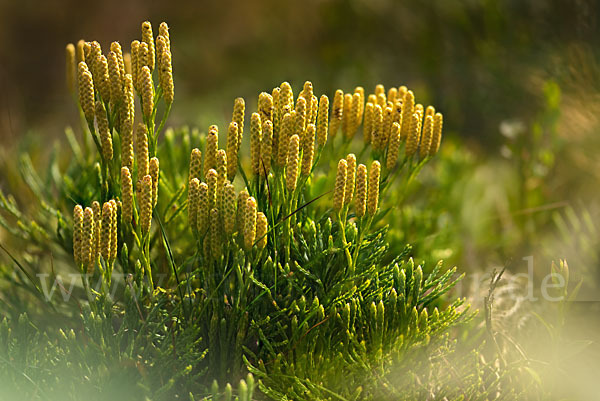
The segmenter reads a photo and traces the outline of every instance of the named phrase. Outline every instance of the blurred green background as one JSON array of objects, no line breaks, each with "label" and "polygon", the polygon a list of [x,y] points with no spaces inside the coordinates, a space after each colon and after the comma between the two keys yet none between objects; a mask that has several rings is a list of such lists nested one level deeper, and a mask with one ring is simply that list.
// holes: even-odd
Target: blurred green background
[{"label": "blurred green background", "polygon": [[0,137],[13,140],[27,130],[35,130],[49,136],[60,134],[64,125],[73,123],[74,115],[63,112],[74,109],[64,86],[64,45],[82,38],[98,40],[105,50],[113,38],[119,38],[125,50],[140,34],[138,21],[149,19],[156,27],[160,21],[167,21],[171,28],[177,101],[170,122],[207,125],[215,118],[226,120],[235,96],[251,97],[288,79],[296,89],[307,79],[312,80],[317,91],[331,94],[338,87],[348,90],[362,84],[368,91],[378,82],[387,86],[406,84],[414,90],[419,101],[433,104],[444,113],[446,129],[486,150],[496,152],[501,144],[500,123],[507,119],[532,120],[543,103],[542,86],[550,78],[564,84],[587,73],[584,90],[598,89],[597,59],[600,34],[597,19],[599,3],[592,1],[490,0],[446,1],[335,0],[280,1],[276,0],[172,2],[160,1],[107,1],[85,2],[72,0],[53,2],[1,0],[0,5]]}]

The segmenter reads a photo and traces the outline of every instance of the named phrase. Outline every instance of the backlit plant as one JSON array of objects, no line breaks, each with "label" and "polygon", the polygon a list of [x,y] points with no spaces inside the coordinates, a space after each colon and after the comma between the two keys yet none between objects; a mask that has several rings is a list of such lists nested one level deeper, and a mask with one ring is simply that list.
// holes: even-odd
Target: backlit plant
[{"label": "backlit plant", "polygon": [[[25,223],[10,231],[43,247],[74,256],[63,267],[81,273],[83,292],[73,291],[85,304],[81,311],[85,334],[64,334],[81,340],[81,355],[96,347],[120,358],[134,360],[145,378],[145,395],[159,399],[217,397],[244,400],[262,396],[277,399],[412,399],[428,395],[421,388],[395,389],[394,384],[421,351],[446,349],[448,329],[468,316],[462,299],[443,305],[439,298],[453,286],[455,269],[444,271],[440,262],[427,273],[409,257],[410,246],[400,252],[388,249],[386,215],[396,200],[386,198],[390,187],[406,185],[437,152],[441,142],[443,117],[432,107],[416,103],[414,92],[403,86],[386,89],[378,84],[370,95],[360,86],[347,93],[337,89],[332,98],[318,94],[308,80],[296,96],[287,82],[257,96],[256,111],[250,112],[243,97],[234,100],[231,121],[222,128],[211,124],[206,135],[184,129],[164,129],[174,98],[171,45],[168,24],[162,23],[155,38],[150,22],[142,23],[142,39],[133,41],[128,54],[114,41],[105,54],[98,42],[79,41],[66,47],[67,83],[82,116],[82,148],[70,131],[68,136],[74,155],[61,180],[53,182],[61,196],[55,201],[41,191],[38,198],[48,205],[38,223],[47,234],[42,240]],[[10,198],[2,196],[1,205],[16,221],[24,218]]]}]

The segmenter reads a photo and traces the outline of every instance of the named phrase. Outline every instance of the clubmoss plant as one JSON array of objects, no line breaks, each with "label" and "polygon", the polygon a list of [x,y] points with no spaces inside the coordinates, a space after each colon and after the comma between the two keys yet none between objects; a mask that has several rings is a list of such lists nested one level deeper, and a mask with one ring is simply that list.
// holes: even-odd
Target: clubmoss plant
[{"label": "clubmoss plant", "polygon": [[[244,98],[235,99],[227,131],[226,149],[219,149],[219,126],[211,124],[206,135],[187,129],[162,131],[174,101],[172,54],[168,25],[161,24],[156,39],[149,21],[142,23],[142,38],[131,43],[130,58],[115,41],[106,56],[97,42],[80,42],[67,48],[67,65],[73,74],[78,59],[78,106],[83,120],[81,144],[96,144],[82,151],[73,134],[70,141],[75,156],[60,187],[64,197],[51,207],[59,228],[54,243],[64,251],[73,251],[66,268],[89,273],[81,284],[88,290],[82,315],[86,334],[96,343],[142,357],[133,364],[161,381],[147,383],[156,400],[176,397],[251,400],[254,394],[275,399],[381,399],[398,365],[416,349],[438,348],[451,327],[468,316],[462,299],[442,305],[438,299],[455,284],[455,268],[443,272],[439,263],[429,275],[408,256],[409,249],[389,251],[384,211],[379,206],[388,189],[413,176],[436,154],[441,141],[442,115],[415,103],[413,92],[401,87],[387,90],[381,84],[368,96],[360,85],[348,93],[336,89],[332,103],[307,80],[296,97],[288,81],[259,94],[256,111],[247,110]],[[242,141],[249,141],[250,155],[243,154]],[[155,350],[161,364],[147,360]],[[248,121],[250,133],[244,140],[244,126]],[[421,135],[421,122],[425,113],[425,132]],[[94,277],[102,284],[91,289]],[[118,284],[116,271],[126,278]]]}]

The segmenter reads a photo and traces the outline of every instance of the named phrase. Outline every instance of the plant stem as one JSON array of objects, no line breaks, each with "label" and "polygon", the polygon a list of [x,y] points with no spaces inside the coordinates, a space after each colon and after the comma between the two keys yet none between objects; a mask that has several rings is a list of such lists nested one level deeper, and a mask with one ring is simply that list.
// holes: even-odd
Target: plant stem
[{"label": "plant stem", "polygon": [[349,273],[353,268],[353,266],[352,257],[349,250],[348,243],[347,243],[345,231],[346,227],[345,221],[342,220],[341,215],[341,211],[337,213],[337,217],[340,225],[341,234],[342,238],[342,242],[345,250],[346,258],[347,258]]},{"label": "plant stem", "polygon": [[154,291],[154,286],[152,274],[152,270],[150,260],[150,246],[149,248],[150,240],[150,233],[148,232],[145,237],[144,241],[145,243],[146,265],[146,269],[149,281],[150,289],[150,293],[151,295]]},{"label": "plant stem", "polygon": [[365,226],[363,227],[364,218],[361,218],[359,225],[359,234],[358,241],[354,250],[353,263],[350,273],[351,275],[355,273],[360,248],[366,232],[368,232],[372,222],[374,216],[370,216],[367,220]]}]

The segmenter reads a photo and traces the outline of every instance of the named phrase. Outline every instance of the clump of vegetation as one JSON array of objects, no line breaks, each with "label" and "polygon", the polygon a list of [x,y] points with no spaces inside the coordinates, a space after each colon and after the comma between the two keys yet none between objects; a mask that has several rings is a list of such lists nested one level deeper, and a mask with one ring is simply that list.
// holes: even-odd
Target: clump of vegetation
[{"label": "clump of vegetation", "polygon": [[505,397],[515,397],[528,391],[510,381],[514,368],[498,363],[498,354],[483,360],[484,343],[478,341],[465,353],[454,339],[460,325],[473,317],[465,300],[445,295],[457,283],[456,268],[447,269],[440,263],[419,263],[408,244],[389,243],[388,231],[401,229],[403,222],[394,221],[410,201],[401,196],[428,162],[433,161],[441,144],[443,117],[433,106],[423,107],[407,87],[377,88],[369,95],[361,86],[347,93],[337,89],[332,100],[318,93],[307,80],[296,97],[288,82],[258,96],[255,112],[249,113],[244,98],[234,100],[231,121],[224,130],[213,124],[204,135],[197,130],[164,128],[175,97],[169,27],[163,22],[155,38],[149,21],[142,24],[142,39],[133,41],[128,54],[114,41],[105,55],[99,43],[82,41],[66,46],[67,82],[81,115],[81,138],[68,128],[69,157],[53,153],[45,176],[38,174],[26,153],[20,159],[19,169],[36,202],[24,212],[13,197],[0,193],[1,222],[23,253],[18,255],[3,246],[14,265],[2,265],[4,318],[0,331],[2,395],[32,399],[107,399],[125,394],[128,399],[311,400],[496,399],[501,389]]}]

